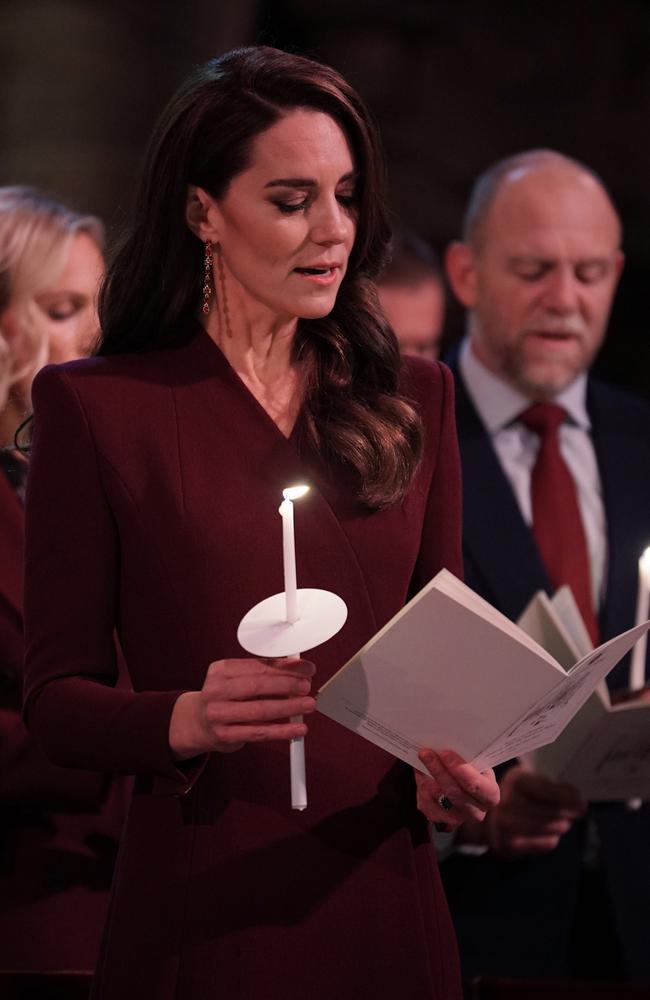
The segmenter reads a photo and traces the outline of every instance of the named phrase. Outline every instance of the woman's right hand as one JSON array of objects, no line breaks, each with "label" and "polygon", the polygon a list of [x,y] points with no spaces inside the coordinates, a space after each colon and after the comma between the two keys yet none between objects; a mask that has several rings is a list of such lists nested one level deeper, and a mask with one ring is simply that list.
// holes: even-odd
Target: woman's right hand
[{"label": "woman's right hand", "polygon": [[307,726],[301,721],[291,721],[292,717],[309,714],[315,710],[315,699],[310,696],[311,681],[315,671],[314,665],[307,660],[286,658],[270,659],[250,659],[221,660],[211,663],[201,691],[188,691],[179,696],[173,708],[169,730],[169,743],[175,760],[184,760],[212,750],[227,753],[240,749],[247,742],[265,742],[271,740],[289,740],[306,736]]}]

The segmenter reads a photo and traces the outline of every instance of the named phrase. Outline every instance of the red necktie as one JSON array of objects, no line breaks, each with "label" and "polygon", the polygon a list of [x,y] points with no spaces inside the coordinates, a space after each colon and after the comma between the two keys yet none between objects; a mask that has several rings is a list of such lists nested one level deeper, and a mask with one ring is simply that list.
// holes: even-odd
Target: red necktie
[{"label": "red necktie", "polygon": [[556,588],[566,584],[570,586],[588,631],[595,645],[599,644],[599,629],[592,598],[590,564],[584,527],[579,506],[575,482],[560,451],[559,428],[566,418],[566,411],[560,406],[550,403],[538,403],[531,406],[518,417],[521,422],[539,436],[540,442],[538,454],[531,476],[531,492],[533,523],[533,531],[541,557],[551,581]]}]

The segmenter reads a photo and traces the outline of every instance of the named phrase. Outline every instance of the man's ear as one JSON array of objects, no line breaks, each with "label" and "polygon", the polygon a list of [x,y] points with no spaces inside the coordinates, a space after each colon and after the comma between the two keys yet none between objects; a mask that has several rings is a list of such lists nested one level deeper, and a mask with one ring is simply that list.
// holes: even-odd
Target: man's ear
[{"label": "man's ear", "polygon": [[219,242],[218,226],[216,217],[218,213],[214,199],[201,187],[194,185],[189,185],[187,195],[185,216],[188,227],[203,243],[209,240],[213,243]]},{"label": "man's ear", "polygon": [[477,291],[476,252],[473,247],[466,243],[459,241],[454,241],[447,248],[445,255],[445,266],[448,279],[454,293],[463,306],[467,308],[472,308],[476,305]]}]

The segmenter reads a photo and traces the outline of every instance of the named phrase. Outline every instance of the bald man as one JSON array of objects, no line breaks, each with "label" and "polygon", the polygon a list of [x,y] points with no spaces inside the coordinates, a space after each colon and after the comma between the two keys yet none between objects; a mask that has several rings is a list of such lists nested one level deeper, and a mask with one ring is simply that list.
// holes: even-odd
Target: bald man
[{"label": "bald man", "polygon": [[[593,380],[588,371],[603,341],[623,262],[620,219],[601,180],[588,168],[552,150],[534,150],[497,163],[476,182],[467,210],[463,240],[450,245],[445,264],[452,289],[467,310],[467,336],[452,364],[457,380],[457,417],[464,476],[464,546],[466,582],[515,621],[535,592],[570,583],[594,641],[608,638],[634,625],[638,558],[650,539],[650,406]],[[482,973],[526,978],[563,977],[650,981],[650,809],[632,810],[620,803],[589,806],[572,787],[548,781],[515,762],[501,776],[501,802],[481,827],[469,830],[442,867],[467,979]],[[612,688],[627,688],[629,665],[624,661],[609,678]],[[546,435],[556,443],[541,455]],[[550,510],[554,519],[549,528],[541,523]]]}]

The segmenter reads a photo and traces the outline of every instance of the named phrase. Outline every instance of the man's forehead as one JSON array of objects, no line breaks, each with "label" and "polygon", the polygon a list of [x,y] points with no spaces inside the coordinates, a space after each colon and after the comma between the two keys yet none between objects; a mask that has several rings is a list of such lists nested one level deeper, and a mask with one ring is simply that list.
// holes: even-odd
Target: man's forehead
[{"label": "man's forehead", "polygon": [[616,213],[606,193],[597,181],[588,174],[574,169],[555,167],[535,170],[515,171],[504,180],[495,196],[485,221],[485,238],[487,242],[495,239],[513,241],[524,247],[538,245],[538,250],[527,251],[536,253],[554,243],[571,242],[576,244],[593,241],[616,248],[620,239],[620,227]]},{"label": "man's forehead", "polygon": [[558,261],[565,261],[575,264],[599,260],[610,260],[618,254],[618,248],[615,241],[597,239],[585,230],[571,234],[554,231],[528,231],[522,238],[518,238],[513,234],[491,244],[499,251],[499,256],[512,263],[523,262],[539,262],[550,263]]}]

